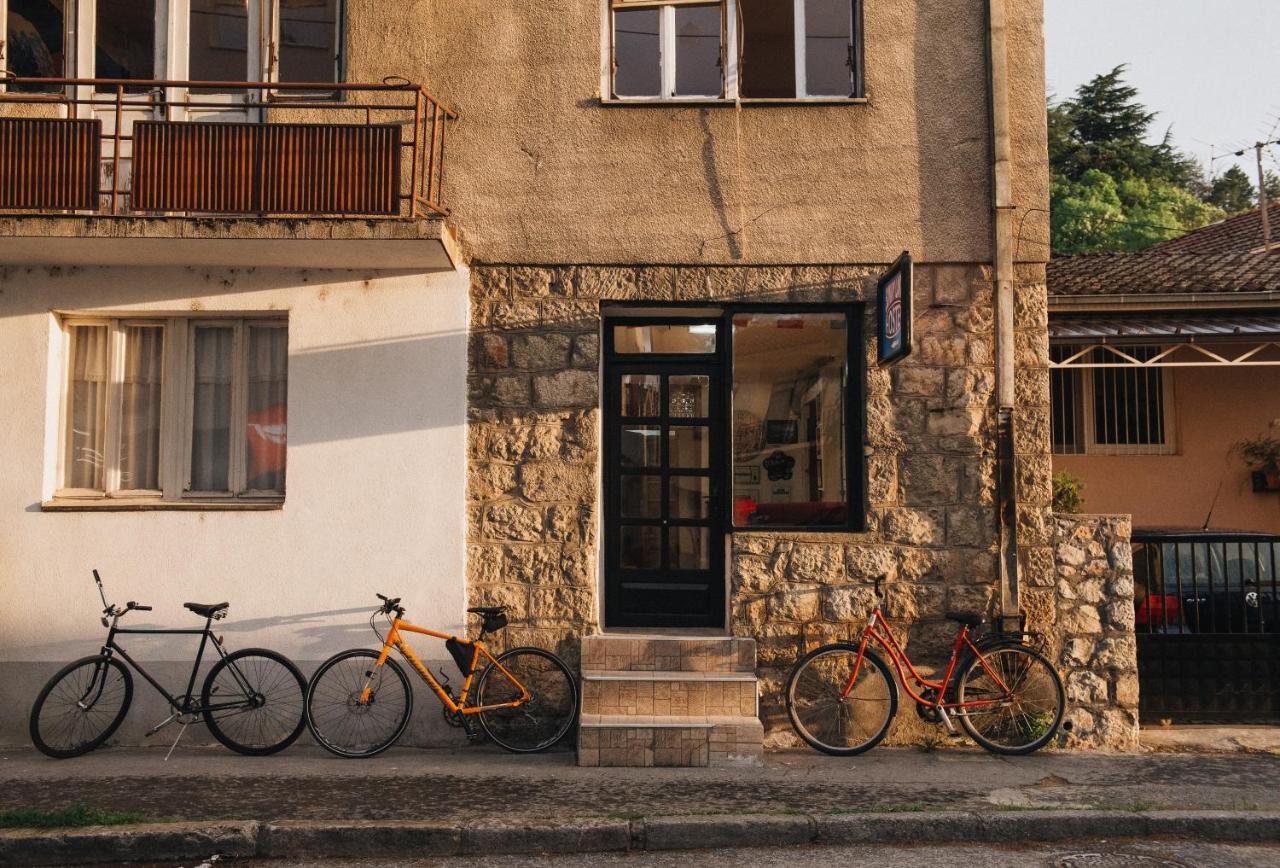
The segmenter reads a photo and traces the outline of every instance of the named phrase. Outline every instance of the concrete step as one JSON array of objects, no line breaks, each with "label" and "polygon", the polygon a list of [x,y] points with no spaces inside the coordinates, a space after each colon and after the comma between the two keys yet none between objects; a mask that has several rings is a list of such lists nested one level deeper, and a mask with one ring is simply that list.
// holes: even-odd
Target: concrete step
[{"label": "concrete step", "polygon": [[587,714],[619,715],[730,716],[756,716],[758,711],[757,681],[753,672],[650,671],[624,670],[585,670],[582,674],[582,713]]},{"label": "concrete step", "polygon": [[758,717],[739,715],[612,715],[583,713],[581,717],[578,741],[578,766],[640,767],[698,767],[761,763],[763,728]]},{"label": "concrete step", "polygon": [[581,667],[584,674],[591,671],[623,671],[754,672],[756,659],[755,641],[749,638],[727,637],[676,637],[664,635],[600,634],[583,637],[581,641]]}]

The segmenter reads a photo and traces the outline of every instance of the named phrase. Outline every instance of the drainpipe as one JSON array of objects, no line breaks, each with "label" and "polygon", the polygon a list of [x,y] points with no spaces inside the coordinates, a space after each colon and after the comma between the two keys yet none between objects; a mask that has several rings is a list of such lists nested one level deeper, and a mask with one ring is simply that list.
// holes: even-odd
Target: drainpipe
[{"label": "drainpipe", "polygon": [[1006,0],[988,0],[988,82],[992,125],[993,215],[993,281],[995,289],[995,337],[997,417],[997,517],[1001,603],[1001,615],[1007,627],[1016,625],[1020,613],[1014,442],[1014,258],[1012,178],[1013,166],[1009,114]]}]

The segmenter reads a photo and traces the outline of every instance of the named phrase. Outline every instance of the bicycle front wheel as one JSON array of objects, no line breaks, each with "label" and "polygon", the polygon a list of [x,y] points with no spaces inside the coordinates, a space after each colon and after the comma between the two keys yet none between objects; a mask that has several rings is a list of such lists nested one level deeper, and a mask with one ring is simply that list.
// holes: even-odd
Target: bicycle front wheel
[{"label": "bicycle front wheel", "polygon": [[312,735],[319,744],[336,755],[348,758],[371,757],[391,747],[401,736],[407,726],[412,709],[412,690],[403,669],[389,657],[378,667],[379,652],[363,649],[355,649],[339,653],[320,665],[307,686],[306,703],[306,721]]},{"label": "bicycle front wheel", "polygon": [[530,698],[519,705],[477,712],[484,731],[495,743],[509,751],[520,753],[538,752],[550,748],[564,738],[574,723],[578,708],[578,693],[576,683],[565,664],[554,654],[538,648],[516,648],[497,657],[499,666],[491,664],[482,674],[477,687],[476,705],[484,706],[518,702],[522,693],[512,677],[528,690]]},{"label": "bicycle front wheel", "polygon": [[98,654],[75,661],[56,673],[40,692],[31,710],[29,729],[33,744],[45,755],[55,758],[68,758],[81,755],[98,747],[112,735],[124,719],[131,701],[133,688],[132,675],[119,661]]},{"label": "bicycle front wheel", "polygon": [[788,680],[786,691],[786,706],[794,729],[813,748],[832,755],[849,756],[864,752],[879,743],[886,734],[897,708],[897,688],[889,669],[880,657],[871,650],[866,650],[852,686],[858,655],[858,645],[839,643],[818,648],[799,661]]},{"label": "bicycle front wheel", "polygon": [[245,755],[268,755],[284,749],[296,740],[304,727],[304,702],[306,683],[301,673],[289,659],[276,652],[264,649],[244,649],[228,655],[216,663],[205,680],[202,692],[203,717],[212,735],[229,749]]},{"label": "bicycle front wheel", "polygon": [[1028,754],[1046,745],[1057,732],[1065,711],[1065,695],[1059,674],[1044,656],[1028,647],[1020,645],[1005,645],[981,652],[983,656],[974,658],[958,677],[957,700],[960,706],[955,713],[964,729],[977,744],[994,753],[1009,755]]}]

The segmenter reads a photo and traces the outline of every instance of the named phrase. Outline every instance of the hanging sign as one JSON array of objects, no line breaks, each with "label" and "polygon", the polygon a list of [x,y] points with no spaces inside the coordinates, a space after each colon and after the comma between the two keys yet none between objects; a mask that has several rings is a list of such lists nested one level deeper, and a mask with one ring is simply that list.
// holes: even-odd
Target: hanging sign
[{"label": "hanging sign", "polygon": [[910,354],[912,346],[912,287],[913,267],[910,252],[904,252],[879,281],[877,294],[878,334],[878,362],[882,365],[893,364]]}]

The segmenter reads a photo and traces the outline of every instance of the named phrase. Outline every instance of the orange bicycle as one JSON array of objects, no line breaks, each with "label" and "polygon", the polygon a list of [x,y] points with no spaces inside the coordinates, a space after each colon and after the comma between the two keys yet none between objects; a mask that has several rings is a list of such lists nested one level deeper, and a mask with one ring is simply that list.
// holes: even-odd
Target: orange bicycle
[{"label": "orange bicycle", "polygon": [[[885,737],[898,706],[898,688],[886,662],[867,646],[874,640],[887,654],[922,720],[943,724],[954,735],[953,716],[976,743],[995,754],[1018,755],[1031,753],[1049,742],[1061,726],[1066,700],[1058,672],[1042,654],[1023,643],[1020,637],[999,633],[974,640],[969,633],[982,622],[981,616],[950,612],[945,616],[961,625],[942,679],[936,682],[920,675],[888,627],[888,621],[877,604],[857,642],[826,644],[798,661],[786,686],[786,706],[796,733],[817,750],[834,755],[855,755],[871,749]],[[876,580],[876,595],[880,596],[880,580]]]},{"label": "orange bicycle", "polygon": [[[412,690],[402,667],[388,655],[394,647],[404,657],[440,699],[446,721],[475,740],[482,736],[474,721],[492,741],[511,752],[528,753],[548,749],[564,738],[577,718],[578,688],[567,666],[554,654],[539,648],[519,647],[494,657],[482,642],[484,635],[502,630],[508,622],[504,607],[475,607],[467,610],[482,617],[481,633],[475,642],[408,623],[399,599],[377,595],[382,602],[369,621],[382,643],[381,650],[355,649],[342,652],[322,663],[306,686],[306,722],[317,743],[342,757],[371,757],[391,747],[405,732],[412,710]],[[404,639],[402,633],[416,633],[443,640],[464,678],[459,694],[455,695],[443,670],[437,680]],[[390,626],[384,637],[374,622],[380,614],[386,616]]]}]

